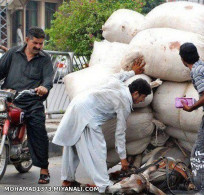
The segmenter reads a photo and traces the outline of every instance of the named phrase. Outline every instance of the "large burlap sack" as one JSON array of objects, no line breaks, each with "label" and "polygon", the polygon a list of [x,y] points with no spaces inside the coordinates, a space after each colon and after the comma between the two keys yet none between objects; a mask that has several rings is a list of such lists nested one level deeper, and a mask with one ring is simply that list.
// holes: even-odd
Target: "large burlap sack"
[{"label": "large burlap sack", "polygon": [[144,18],[145,19],[143,15],[135,11],[130,10],[126,9],[119,9],[113,13],[102,27],[103,33],[104,34],[102,34],[105,39],[111,42],[118,42],[125,43],[129,43],[132,39],[138,32],[142,30],[142,28],[141,28],[144,22]]},{"label": "large burlap sack", "polygon": [[[67,93],[70,101],[77,95],[82,92],[85,91],[91,90],[95,88],[100,87],[100,85],[104,84],[108,82],[110,76],[114,74],[114,72],[112,68],[103,67],[97,66],[92,66],[94,67],[89,67],[85,69],[75,72],[71,73],[66,76],[65,75],[64,81]],[[151,103],[153,98],[153,92],[151,95],[147,96],[147,97],[144,102],[141,103],[137,105],[133,105],[133,107],[145,107]],[[128,80],[127,81],[127,85],[137,78],[142,78],[146,80],[151,84],[151,80],[148,76],[144,75],[140,74],[142,75],[138,75],[134,76]]]},{"label": "large burlap sack", "polygon": [[96,42],[95,40],[93,52],[91,56],[91,58],[89,64],[90,68],[92,66],[96,66],[107,67],[112,69],[114,73],[119,72],[121,69],[121,61],[124,56],[125,51],[126,51],[128,46],[127,44],[119,43],[112,43],[105,40],[106,41]]},{"label": "large burlap sack", "polygon": [[147,147],[151,141],[151,136],[147,136],[149,137],[146,137],[142,139],[134,141],[127,143],[127,155],[134,155],[141,154]]},{"label": "large burlap sack", "polygon": [[[149,76],[142,74],[138,75],[136,75],[127,80],[125,83],[127,86],[137,79],[141,78],[145,80],[150,84],[151,84],[151,78]],[[148,106],[152,101],[153,99],[153,91],[151,94],[146,97],[144,102],[140,102],[139,104],[133,104],[134,109],[135,108],[144,107]]]},{"label": "large burlap sack", "polygon": [[85,91],[87,91],[95,88],[98,87],[103,84],[108,80],[109,76],[113,74],[111,70],[103,67],[97,67],[89,67],[79,71],[75,72],[69,74],[64,77],[64,82],[66,87],[66,91],[69,97],[70,101],[77,95],[82,92]]},{"label": "large burlap sack", "polygon": [[176,138],[177,139],[180,141],[185,141],[189,143],[190,144],[195,142],[197,138],[197,133],[195,132],[191,132],[180,129],[179,129],[172,127],[167,127],[165,130],[166,133],[172,137]]},{"label": "large burlap sack", "polygon": [[[130,114],[127,120],[126,140],[126,144],[133,142],[130,146],[128,150],[129,151],[133,152],[131,148],[133,147],[131,146],[135,144],[133,143],[138,141],[136,140],[140,140],[150,136],[152,133],[154,129],[154,125],[152,122],[153,118],[153,114],[151,108],[147,107],[145,108],[135,109],[135,111]],[[117,123],[116,119],[114,119],[107,121],[102,127],[103,133],[105,137],[107,148],[109,150],[113,148],[115,148],[115,139],[116,121]]]},{"label": "large burlap sack", "polygon": [[179,50],[181,45],[186,42],[192,42],[197,46],[199,54],[203,59],[204,55],[204,36],[189,32],[166,28],[162,28],[158,29],[150,29],[139,32],[133,39],[129,45],[125,56],[121,62],[121,67],[125,70],[130,70],[132,66],[135,59],[142,55],[143,55],[146,63],[145,68],[145,74],[146,74],[152,77],[159,78],[166,80],[180,82],[191,80],[190,75],[190,70],[184,66],[179,55]]},{"label": "large burlap sack", "polygon": [[148,13],[145,18],[145,23],[144,28],[170,28],[187,31],[197,33],[201,35],[204,35],[204,6],[200,4],[190,2],[186,2],[182,1],[184,2],[177,2],[165,3],[158,6]]},{"label": "large burlap sack", "polygon": [[194,145],[194,143],[186,142],[188,141],[178,140],[179,145],[186,149],[187,151],[191,152]]},{"label": "large burlap sack", "polygon": [[182,109],[179,109],[175,107],[175,98],[178,97],[182,97],[187,96],[185,97],[195,98],[197,101],[199,98],[198,93],[190,82],[181,83],[171,82],[164,82],[157,90],[154,94],[154,98],[152,104],[155,115],[156,118],[165,124],[172,127],[180,129],[184,129],[186,131],[195,132],[195,134],[198,130],[201,122],[203,111],[201,107],[199,109],[195,110],[192,112],[187,112]]},{"label": "large burlap sack", "polygon": [[[151,140],[151,136],[147,136],[149,137],[146,137],[142,139],[131,142],[126,144],[127,150],[127,155],[135,155],[140,154],[146,149],[149,144]],[[114,150],[116,149],[112,149],[108,151],[107,156],[107,161],[108,167],[111,167],[115,165],[120,162],[119,156],[118,155],[116,151]]]},{"label": "large burlap sack", "polygon": [[164,146],[168,139],[169,139],[169,135],[164,131],[166,128],[166,124],[165,126],[162,122],[155,119],[154,118],[152,122],[154,123],[155,127],[155,132],[153,136],[151,138],[151,145],[153,145],[155,147],[159,147]]}]

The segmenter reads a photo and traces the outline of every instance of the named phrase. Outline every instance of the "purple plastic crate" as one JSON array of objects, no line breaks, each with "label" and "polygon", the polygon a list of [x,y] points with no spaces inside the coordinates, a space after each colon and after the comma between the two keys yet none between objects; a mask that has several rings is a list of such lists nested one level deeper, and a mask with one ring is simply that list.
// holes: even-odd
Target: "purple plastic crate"
[{"label": "purple plastic crate", "polygon": [[193,98],[183,98],[185,97],[179,98],[177,97],[175,100],[175,107],[178,108],[183,108],[183,105],[181,101],[182,99],[185,103],[186,104],[189,106],[193,106],[191,105],[195,104],[196,100]]}]

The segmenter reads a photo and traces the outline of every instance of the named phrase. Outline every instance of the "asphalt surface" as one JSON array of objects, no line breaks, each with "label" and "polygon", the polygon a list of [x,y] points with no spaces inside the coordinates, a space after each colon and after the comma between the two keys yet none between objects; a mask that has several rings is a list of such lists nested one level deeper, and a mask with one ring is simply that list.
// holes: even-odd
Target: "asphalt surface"
[{"label": "asphalt surface", "polygon": [[[50,183],[45,185],[41,185],[37,183],[39,178],[40,170],[39,168],[33,166],[28,173],[21,174],[17,171],[13,165],[8,165],[6,172],[4,176],[0,182],[0,195],[29,195],[33,194],[52,195],[65,195],[70,194],[75,195],[79,195],[83,194],[88,195],[96,195],[100,193],[96,192],[79,192],[78,189],[71,189],[76,191],[68,192],[63,192],[61,186],[61,182],[62,182],[60,178],[61,174],[61,158],[62,152],[62,148],[55,145],[51,143],[54,134],[58,126],[59,120],[53,119],[49,119],[51,120],[47,120],[46,127],[47,127],[50,143],[50,149],[49,154],[52,158],[49,159],[50,164],[49,169],[51,177]],[[81,183],[89,184],[93,184],[92,180],[89,177],[83,168],[79,164],[76,174],[76,180]],[[174,191],[174,194],[179,195],[185,195],[189,194],[193,195],[196,193],[188,193],[184,192]],[[121,167],[117,166],[108,172],[116,171]]]},{"label": "asphalt surface", "polygon": [[[10,195],[8,194],[15,195],[22,195],[39,194],[48,195],[53,194],[64,195],[70,193],[74,195],[83,194],[89,195],[90,193],[91,195],[100,194],[97,192],[81,192],[77,191],[80,189],[72,189],[76,191],[72,192],[60,192],[61,188],[61,181],[60,177],[61,171],[61,157],[54,157],[49,160],[50,164],[49,169],[51,177],[51,179],[50,184],[42,184],[44,185],[37,184],[39,178],[40,170],[39,168],[33,166],[29,172],[27,173],[22,174],[18,173],[18,172],[13,165],[8,165],[6,172],[4,176],[0,182],[0,195],[2,194]],[[77,170],[76,176],[76,180],[82,183],[94,184],[80,165]],[[28,187],[26,191],[21,191],[25,189],[26,188],[24,187]],[[19,192],[15,191],[17,190],[21,190]],[[52,191],[50,190],[54,190],[54,192]],[[18,187],[18,189],[15,188]]]},{"label": "asphalt surface", "polygon": [[[76,191],[68,192],[69,191],[63,192],[61,186],[61,181],[60,177],[61,173],[61,157],[54,157],[49,159],[50,164],[49,169],[51,177],[51,179],[50,184],[43,185],[37,184],[39,178],[40,170],[39,168],[33,166],[29,172],[27,173],[22,174],[18,173],[18,172],[13,165],[8,165],[6,172],[4,176],[0,182],[0,195],[30,195],[34,194],[51,195],[65,195],[70,194],[75,195],[79,195],[83,194],[88,195],[96,195],[100,194],[97,192],[93,192],[93,188],[92,191],[87,192],[77,191],[80,189],[73,189]],[[76,180],[81,183],[89,184],[93,184],[92,180],[89,177],[83,168],[79,165],[79,166],[76,173]],[[194,193],[188,193],[184,192],[174,191],[174,194],[179,195],[185,195],[189,194],[194,195]],[[120,169],[119,165],[108,171],[111,172]],[[27,187],[26,191],[25,188],[25,187]],[[15,188],[17,187],[18,189]]]}]

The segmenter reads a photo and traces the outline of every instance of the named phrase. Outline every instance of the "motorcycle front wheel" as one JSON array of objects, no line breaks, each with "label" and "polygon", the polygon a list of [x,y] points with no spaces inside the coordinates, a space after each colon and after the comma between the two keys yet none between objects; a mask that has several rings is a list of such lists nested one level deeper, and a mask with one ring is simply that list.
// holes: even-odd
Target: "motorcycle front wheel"
[{"label": "motorcycle front wheel", "polygon": [[[32,165],[32,160],[30,159],[31,160],[24,161],[14,164],[15,167],[19,173],[25,173],[29,171],[31,169]],[[28,146],[27,140],[25,140],[23,144],[23,148],[27,148]]]},{"label": "motorcycle front wheel", "polygon": [[18,172],[21,173],[25,173],[29,171],[31,169],[32,165],[32,160],[28,160],[30,161],[25,161],[18,163],[14,165]]},{"label": "motorcycle front wheel", "polygon": [[0,155],[0,180],[2,179],[4,175],[8,164],[9,158],[9,149],[7,145],[4,145],[3,148],[2,155]]}]

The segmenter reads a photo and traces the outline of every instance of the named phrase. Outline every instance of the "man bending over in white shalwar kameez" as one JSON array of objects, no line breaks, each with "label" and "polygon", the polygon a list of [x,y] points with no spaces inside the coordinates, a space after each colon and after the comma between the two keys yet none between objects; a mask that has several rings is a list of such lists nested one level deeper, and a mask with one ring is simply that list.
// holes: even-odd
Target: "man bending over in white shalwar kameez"
[{"label": "man bending over in white shalwar kameez", "polygon": [[108,120],[117,116],[117,123],[115,135],[115,146],[121,160],[122,169],[126,170],[129,164],[126,159],[126,141],[125,137],[126,125],[126,120],[129,115],[130,114],[133,102],[136,104],[143,101],[151,92],[150,85],[144,79],[137,79],[127,87],[124,83],[124,81],[135,75],[143,72],[144,64],[140,58],[133,66],[132,71],[119,73],[112,76],[106,84],[90,91],[82,93],[77,96],[73,99],[68,107],[53,139],[53,143],[64,146],[62,161],[61,179],[63,180],[62,186],[74,186],[75,182],[75,172],[80,162],[92,179],[95,185],[99,187],[99,192],[101,193],[105,192],[106,188],[113,184],[109,179],[106,162],[107,152],[106,143],[102,132],[101,125]]}]

